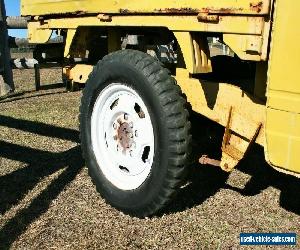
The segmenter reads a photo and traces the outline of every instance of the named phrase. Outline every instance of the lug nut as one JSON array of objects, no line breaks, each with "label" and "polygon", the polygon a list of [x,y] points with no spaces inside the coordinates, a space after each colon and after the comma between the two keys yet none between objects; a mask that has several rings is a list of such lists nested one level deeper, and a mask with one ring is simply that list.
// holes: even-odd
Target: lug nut
[{"label": "lug nut", "polygon": [[128,120],[128,114],[124,114],[124,120]]},{"label": "lug nut", "polygon": [[138,137],[138,131],[136,129],[135,133],[135,137]]},{"label": "lug nut", "polygon": [[115,123],[113,123],[113,128],[116,129],[117,129],[117,124]]},{"label": "lug nut", "polygon": [[130,128],[133,128],[133,122],[130,122],[129,124]]}]

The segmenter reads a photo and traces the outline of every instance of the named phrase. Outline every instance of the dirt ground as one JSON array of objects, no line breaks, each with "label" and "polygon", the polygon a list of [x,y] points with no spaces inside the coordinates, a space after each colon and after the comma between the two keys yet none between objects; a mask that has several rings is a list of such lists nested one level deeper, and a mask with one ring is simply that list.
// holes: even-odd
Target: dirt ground
[{"label": "dirt ground", "polygon": [[[293,177],[278,173],[264,162],[263,149],[256,146],[242,163],[229,175],[214,167],[204,166],[195,163],[190,165],[188,183],[180,189],[178,196],[164,211],[152,218],[143,219],[131,218],[112,208],[103,201],[96,191],[88,175],[81,154],[78,136],[78,109],[82,92],[68,93],[61,85],[61,70],[42,70],[43,91],[34,92],[34,74],[29,70],[14,72],[17,89],[16,95],[0,102],[0,249],[169,249],[239,249],[239,233],[244,232],[296,232],[300,241],[300,181]],[[195,156],[207,153],[214,158],[218,156],[223,129],[196,115],[192,114]]]}]

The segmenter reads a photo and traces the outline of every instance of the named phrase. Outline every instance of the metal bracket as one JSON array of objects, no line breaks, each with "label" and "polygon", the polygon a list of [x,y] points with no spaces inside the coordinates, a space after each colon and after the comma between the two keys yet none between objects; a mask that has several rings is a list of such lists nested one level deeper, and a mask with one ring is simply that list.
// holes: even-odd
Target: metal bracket
[{"label": "metal bracket", "polygon": [[233,108],[231,106],[229,113],[227,125],[225,129],[225,131],[222,146],[222,157],[220,166],[224,171],[229,172],[233,170],[241,160],[242,160],[249,150],[251,146],[255,141],[258,136],[262,126],[262,123],[259,123],[256,129],[254,134],[249,141],[246,139],[238,135],[233,133],[230,129],[231,125],[233,112]]},{"label": "metal bracket", "polygon": [[231,127],[233,114],[233,107],[230,107],[227,123],[224,134],[223,138],[222,147],[222,157],[221,161],[211,159],[206,155],[202,156],[199,160],[199,164],[208,164],[214,166],[221,167],[224,171],[229,172],[233,170],[241,160],[242,160],[249,150],[251,146],[255,141],[258,136],[260,131],[262,127],[262,123],[259,123],[256,129],[254,134],[250,140],[242,137],[231,131]]}]

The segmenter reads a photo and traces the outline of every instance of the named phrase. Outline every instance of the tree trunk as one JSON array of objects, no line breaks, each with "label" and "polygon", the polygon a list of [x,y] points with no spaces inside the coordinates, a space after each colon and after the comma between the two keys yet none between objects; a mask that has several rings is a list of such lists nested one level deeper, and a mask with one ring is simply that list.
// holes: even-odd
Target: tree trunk
[{"label": "tree trunk", "polygon": [[10,93],[11,92],[11,88],[4,82],[2,75],[0,75],[0,97],[4,96]]},{"label": "tree trunk", "polygon": [[0,0],[0,75],[2,75],[2,81],[0,78],[0,96],[4,96],[10,92],[14,91],[14,86],[12,69],[10,63],[11,58],[10,55],[10,50],[8,44],[8,34],[6,22],[6,13],[5,9],[4,0]]}]

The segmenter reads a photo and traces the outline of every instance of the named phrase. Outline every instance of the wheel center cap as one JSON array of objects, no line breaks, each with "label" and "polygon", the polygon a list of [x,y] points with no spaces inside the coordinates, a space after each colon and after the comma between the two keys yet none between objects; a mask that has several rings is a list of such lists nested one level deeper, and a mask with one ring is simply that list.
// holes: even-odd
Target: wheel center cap
[{"label": "wheel center cap", "polygon": [[134,142],[133,130],[130,124],[126,122],[123,122],[118,129],[117,133],[117,137],[120,144],[124,150],[131,148]]}]

